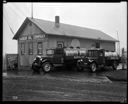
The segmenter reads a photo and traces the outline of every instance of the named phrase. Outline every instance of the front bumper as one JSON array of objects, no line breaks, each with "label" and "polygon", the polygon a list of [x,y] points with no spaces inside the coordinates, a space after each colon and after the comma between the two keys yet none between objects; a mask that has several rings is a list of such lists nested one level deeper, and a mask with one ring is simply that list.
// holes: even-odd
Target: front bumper
[{"label": "front bumper", "polygon": [[33,63],[32,65],[32,69],[35,70],[40,69],[41,66],[37,63]]},{"label": "front bumper", "polygon": [[79,67],[85,68],[89,68],[90,67],[89,63],[86,63],[82,61],[81,61],[79,62],[78,63]]}]

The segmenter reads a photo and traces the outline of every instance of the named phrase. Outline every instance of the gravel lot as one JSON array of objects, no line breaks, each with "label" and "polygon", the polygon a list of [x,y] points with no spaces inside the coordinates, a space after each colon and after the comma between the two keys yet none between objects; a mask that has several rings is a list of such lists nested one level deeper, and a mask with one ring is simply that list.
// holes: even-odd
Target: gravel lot
[{"label": "gravel lot", "polygon": [[56,70],[56,71],[46,74],[42,73],[38,75],[32,75],[32,71],[22,71],[17,73],[11,72],[10,72],[6,74],[8,75],[3,77],[3,101],[111,101],[126,102],[127,88],[127,82],[116,82],[110,81],[106,76],[105,78],[104,73],[108,72],[108,71],[93,73],[91,73],[87,71],[82,72],[70,71],[62,71]]}]

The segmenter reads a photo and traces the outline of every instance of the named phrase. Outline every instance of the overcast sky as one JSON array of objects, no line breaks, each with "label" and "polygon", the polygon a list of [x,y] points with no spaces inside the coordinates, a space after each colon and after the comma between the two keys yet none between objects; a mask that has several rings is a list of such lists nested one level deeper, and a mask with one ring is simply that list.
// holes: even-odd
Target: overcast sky
[{"label": "overcast sky", "polygon": [[[75,25],[90,28],[97,29],[102,31],[115,38],[116,39],[118,39],[117,34],[117,32],[119,37],[120,43],[120,48],[125,47],[123,48],[127,48],[127,6],[126,2],[114,3],[44,3],[40,2],[42,3],[33,3],[33,17],[36,18],[53,21],[55,20],[55,15],[59,15],[60,17],[60,22],[63,23]],[[17,31],[25,19],[27,17],[31,17],[31,3],[21,3],[17,2],[19,3],[11,3],[3,4],[3,49],[4,47],[3,52],[6,53],[17,53],[17,41],[12,39],[14,35]],[[14,33],[14,34],[11,32],[9,26],[10,26]]]}]

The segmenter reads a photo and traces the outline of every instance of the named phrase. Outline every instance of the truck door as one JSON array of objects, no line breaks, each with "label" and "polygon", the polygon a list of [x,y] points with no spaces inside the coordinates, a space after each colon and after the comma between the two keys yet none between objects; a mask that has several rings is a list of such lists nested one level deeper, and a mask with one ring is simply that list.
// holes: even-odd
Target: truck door
[{"label": "truck door", "polygon": [[104,64],[105,62],[105,57],[104,59],[105,55],[104,57],[104,51],[102,50],[98,50],[98,60],[99,64]]},{"label": "truck door", "polygon": [[64,53],[62,48],[57,48],[59,49],[55,49],[53,58],[53,62],[56,64],[62,64],[63,62],[63,53]]}]

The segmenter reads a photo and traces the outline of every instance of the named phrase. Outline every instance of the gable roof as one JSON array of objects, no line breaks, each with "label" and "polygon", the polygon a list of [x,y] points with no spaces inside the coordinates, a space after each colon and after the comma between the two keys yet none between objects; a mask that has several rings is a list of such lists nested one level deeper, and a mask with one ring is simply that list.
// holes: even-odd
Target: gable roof
[{"label": "gable roof", "polygon": [[40,19],[30,18],[27,17],[17,32],[13,38],[13,39],[17,39],[19,37],[19,33],[22,31],[25,26],[27,22],[27,21],[31,21],[33,23],[41,30],[47,34],[56,35],[63,36],[67,36],[76,37],[90,39],[96,39],[96,40],[98,39],[108,41],[116,42],[119,41],[115,39],[103,32],[98,30],[88,28],[77,26],[66,24],[62,23],[61,22],[59,27],[57,27],[55,26],[55,22],[48,21]]}]

